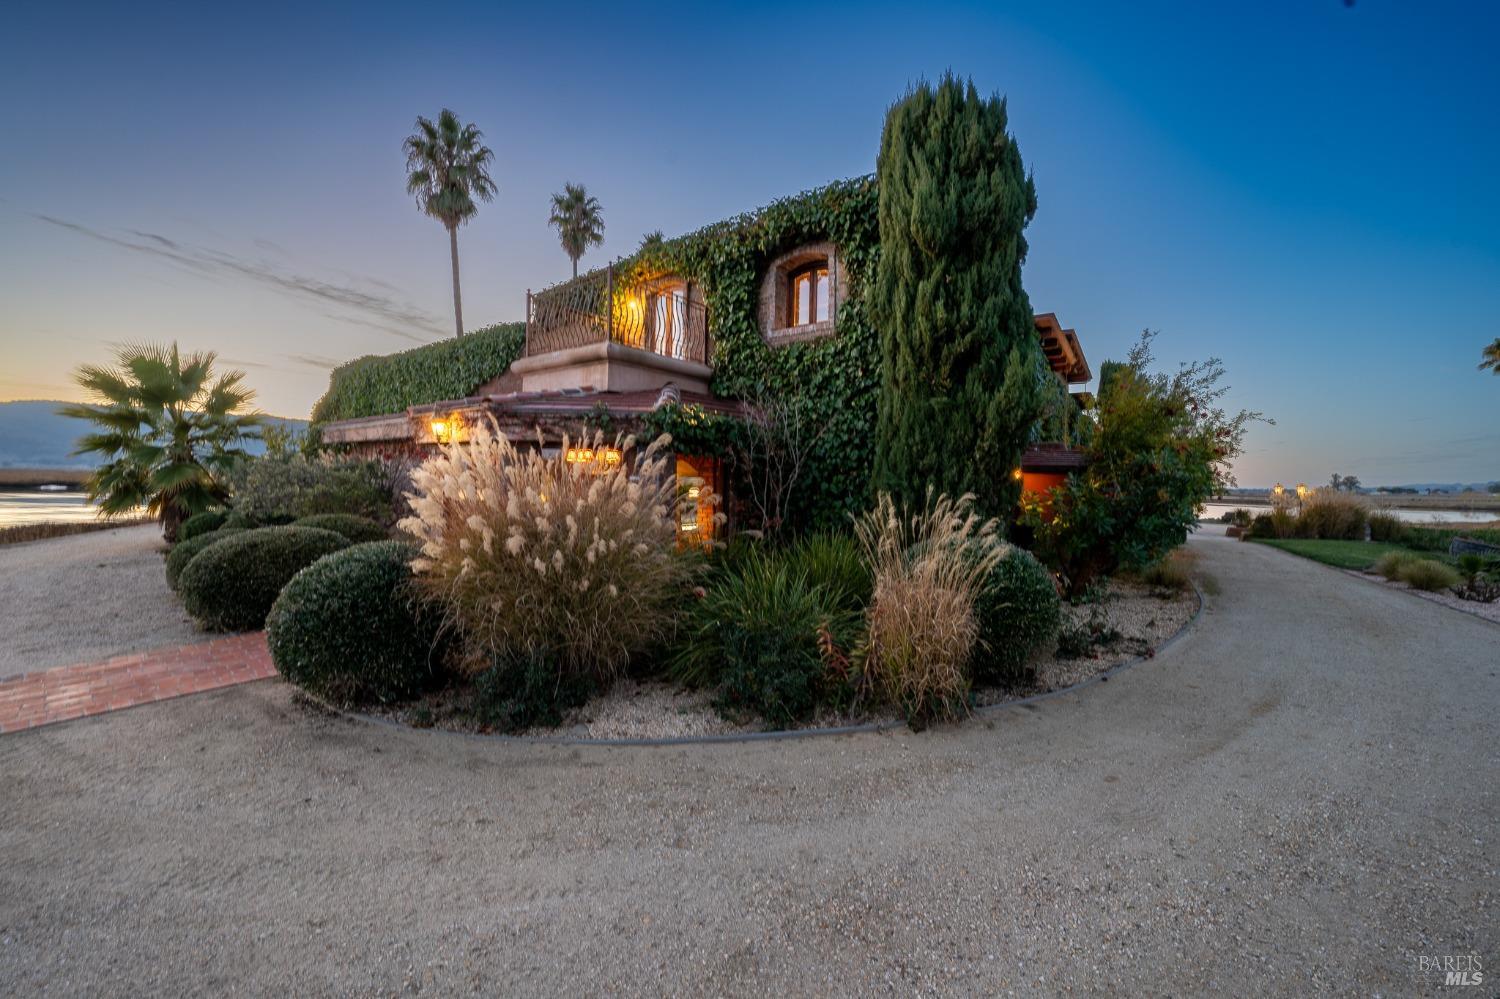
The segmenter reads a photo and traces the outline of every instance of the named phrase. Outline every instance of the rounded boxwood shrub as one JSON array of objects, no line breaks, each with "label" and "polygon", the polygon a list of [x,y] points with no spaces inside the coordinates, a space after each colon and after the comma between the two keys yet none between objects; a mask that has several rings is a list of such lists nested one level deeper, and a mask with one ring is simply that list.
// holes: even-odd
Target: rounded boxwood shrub
[{"label": "rounded boxwood shrub", "polygon": [[224,523],[223,527],[233,527],[247,529],[254,528],[262,525],[242,511],[236,509],[229,512]]},{"label": "rounded boxwood shrub", "polygon": [[318,695],[340,703],[397,700],[418,693],[432,677],[438,657],[439,618],[431,609],[424,606],[414,588],[409,564],[416,550],[396,540],[358,544],[322,557],[292,578],[276,599],[266,620],[268,644],[275,666],[286,679]]},{"label": "rounded boxwood shrub", "polygon": [[179,542],[191,539],[201,535],[216,531],[223,526],[228,516],[228,512],[224,510],[210,510],[190,516],[179,527],[177,535]]},{"label": "rounded boxwood shrub", "polygon": [[191,559],[178,578],[178,590],[189,613],[208,629],[228,631],[261,629],[281,589],[301,570],[323,556],[348,546],[348,540],[334,532],[310,527],[280,526],[243,532],[214,543]]},{"label": "rounded boxwood shrub", "polygon": [[354,544],[389,540],[389,534],[385,528],[375,521],[359,515],[340,513],[326,513],[303,517],[294,522],[296,526],[302,526],[330,530],[341,535]]},{"label": "rounded boxwood shrub", "polygon": [[244,532],[247,528],[226,526],[213,531],[182,540],[172,547],[166,558],[165,567],[166,579],[173,590],[177,589],[181,573],[195,556],[210,546],[220,541]]},{"label": "rounded boxwood shrub", "polygon": [[1011,551],[999,561],[986,579],[975,603],[975,612],[981,640],[989,647],[976,655],[975,674],[980,683],[1015,682],[1022,678],[1029,658],[1057,634],[1061,618],[1060,602],[1051,575],[1032,554],[1013,545]]}]

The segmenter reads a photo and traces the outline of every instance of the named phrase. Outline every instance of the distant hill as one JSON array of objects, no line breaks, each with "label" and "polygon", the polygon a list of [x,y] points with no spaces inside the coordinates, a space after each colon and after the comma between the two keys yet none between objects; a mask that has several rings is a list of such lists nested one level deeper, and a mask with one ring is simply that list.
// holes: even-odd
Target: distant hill
[{"label": "distant hill", "polygon": [[[56,408],[64,403],[53,401],[16,401],[0,403],[0,468],[70,469],[92,467],[96,462],[90,458],[71,456],[78,437],[88,429],[83,421],[57,415]],[[298,431],[306,429],[307,421],[272,417],[273,422]],[[260,445],[254,442],[246,450],[259,454]]]}]

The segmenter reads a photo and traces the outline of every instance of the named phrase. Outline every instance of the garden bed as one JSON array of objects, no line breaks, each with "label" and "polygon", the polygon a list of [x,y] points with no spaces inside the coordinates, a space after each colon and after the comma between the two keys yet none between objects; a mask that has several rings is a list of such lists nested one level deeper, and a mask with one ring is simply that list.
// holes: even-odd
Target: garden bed
[{"label": "garden bed", "polygon": [[1405,591],[1414,595],[1493,622],[1500,625],[1500,600],[1487,602],[1463,599],[1451,591],[1425,591],[1411,586],[1398,580],[1388,580],[1377,573],[1346,569],[1349,574],[1365,579],[1386,587]]},{"label": "garden bed", "polygon": [[[975,689],[973,699],[974,707],[987,707],[1079,685],[1133,659],[1150,654],[1187,626],[1200,606],[1195,591],[1170,592],[1134,582],[1113,581],[1098,604],[1063,607],[1065,631],[1104,622],[1119,638],[1080,657],[1063,657],[1054,652],[1033,661],[1035,681],[1023,686]],[[712,692],[686,688],[664,680],[626,678],[616,683],[611,690],[566,713],[560,727],[527,729],[522,736],[556,739],[599,740],[653,740],[744,735],[767,731],[763,720],[728,717],[715,709]],[[472,689],[466,684],[455,684],[405,704],[369,709],[377,717],[417,727],[473,733],[487,732],[467,710]],[[840,714],[825,711],[797,729],[806,731],[901,720],[891,713]]]}]

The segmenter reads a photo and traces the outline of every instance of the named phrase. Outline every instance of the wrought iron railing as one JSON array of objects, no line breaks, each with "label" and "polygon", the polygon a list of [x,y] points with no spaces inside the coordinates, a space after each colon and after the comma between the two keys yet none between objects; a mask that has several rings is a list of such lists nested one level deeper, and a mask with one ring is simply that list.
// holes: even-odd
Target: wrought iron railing
[{"label": "wrought iron railing", "polygon": [[707,364],[708,354],[707,307],[693,295],[694,289],[682,280],[663,278],[629,284],[617,284],[612,266],[534,294],[528,291],[526,354],[531,356],[602,342],[614,342],[665,356]]}]

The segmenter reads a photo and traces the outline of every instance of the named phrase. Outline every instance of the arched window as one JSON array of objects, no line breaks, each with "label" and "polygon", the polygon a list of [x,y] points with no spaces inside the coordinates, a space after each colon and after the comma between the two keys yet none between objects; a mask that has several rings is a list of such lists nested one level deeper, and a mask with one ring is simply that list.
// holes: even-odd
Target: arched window
[{"label": "arched window", "polygon": [[811,340],[834,334],[840,308],[849,293],[849,280],[837,246],[828,240],[796,247],[771,260],[766,267],[761,280],[758,308],[758,321],[763,335],[772,345]]},{"label": "arched window", "polygon": [[831,301],[830,294],[829,261],[825,258],[805,264],[790,272],[787,300],[788,312],[786,326],[795,327],[829,321]]}]

